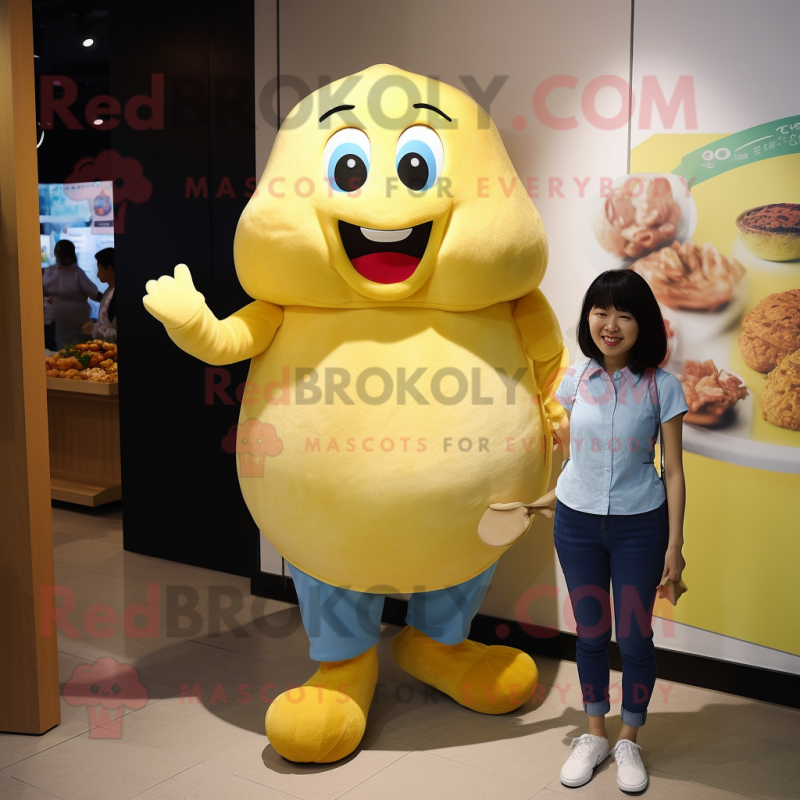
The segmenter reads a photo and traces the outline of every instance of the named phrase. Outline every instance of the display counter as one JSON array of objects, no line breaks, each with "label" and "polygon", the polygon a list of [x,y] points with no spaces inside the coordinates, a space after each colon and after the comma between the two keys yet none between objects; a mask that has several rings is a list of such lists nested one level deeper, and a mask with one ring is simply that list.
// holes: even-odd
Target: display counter
[{"label": "display counter", "polygon": [[120,435],[119,428],[119,384],[84,381],[47,377],[51,498],[87,506],[96,506],[121,499]]}]

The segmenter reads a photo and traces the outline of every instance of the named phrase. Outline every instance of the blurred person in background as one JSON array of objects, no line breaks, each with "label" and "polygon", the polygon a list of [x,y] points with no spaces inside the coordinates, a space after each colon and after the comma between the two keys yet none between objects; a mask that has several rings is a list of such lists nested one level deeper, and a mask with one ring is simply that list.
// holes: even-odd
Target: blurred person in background
[{"label": "blurred person in background", "polygon": [[55,319],[56,327],[56,345],[58,349],[84,341],[88,338],[82,330],[82,326],[90,314],[89,300],[102,301],[102,294],[77,263],[74,242],[63,239],[56,243],[54,251],[56,263],[42,269],[43,292]]},{"label": "blurred person in background", "polygon": [[55,337],[56,331],[55,312],[53,306],[53,298],[48,295],[44,289],[43,292],[44,337],[46,351],[54,352],[58,350]]},{"label": "blurred person in background", "polygon": [[96,321],[91,320],[82,325],[82,331],[87,337],[112,342],[117,342],[115,303],[115,271],[114,248],[106,248],[97,252],[95,256],[97,263],[97,274],[99,282],[108,284],[108,289],[103,293]]}]

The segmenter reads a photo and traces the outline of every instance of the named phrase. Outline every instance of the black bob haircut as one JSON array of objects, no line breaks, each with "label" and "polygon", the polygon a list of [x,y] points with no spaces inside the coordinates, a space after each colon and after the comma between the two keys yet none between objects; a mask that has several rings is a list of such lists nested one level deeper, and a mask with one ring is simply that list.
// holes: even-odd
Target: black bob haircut
[{"label": "black bob haircut", "polygon": [[96,252],[95,257],[98,263],[105,268],[115,269],[115,263],[114,248],[109,247]]},{"label": "black bob haircut", "polygon": [[74,243],[70,240],[66,239],[62,239],[55,243],[54,254],[58,254],[63,264],[71,264],[76,262],[76,251]]},{"label": "black bob haircut", "polygon": [[578,327],[578,343],[583,353],[603,364],[603,355],[593,340],[589,328],[588,317],[593,307],[613,308],[632,314],[639,327],[638,337],[631,351],[632,360],[628,367],[634,373],[641,374],[648,368],[656,368],[667,355],[667,337],[661,310],[650,287],[644,278],[629,268],[603,272],[590,285],[583,300]]}]

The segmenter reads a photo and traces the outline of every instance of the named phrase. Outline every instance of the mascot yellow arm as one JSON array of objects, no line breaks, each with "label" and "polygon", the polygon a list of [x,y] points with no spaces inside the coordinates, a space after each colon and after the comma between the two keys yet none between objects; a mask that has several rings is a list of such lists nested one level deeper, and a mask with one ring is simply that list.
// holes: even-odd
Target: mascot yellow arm
[{"label": "mascot yellow arm", "polygon": [[557,402],[554,395],[562,377],[570,362],[569,351],[564,343],[559,324],[552,308],[541,291],[537,289],[517,301],[514,310],[513,315],[522,337],[526,352],[531,359],[537,387],[543,398],[544,408],[551,423],[558,423],[565,417],[566,413],[562,406]]},{"label": "mascot yellow arm", "polygon": [[283,308],[264,301],[255,301],[222,321],[218,320],[205,303],[204,296],[195,289],[188,267],[182,264],[176,266],[173,277],[163,276],[156,281],[150,280],[146,285],[147,293],[143,301],[147,310],[164,325],[170,338],[183,350],[208,364],[225,365],[252,358],[267,349],[283,319]]}]

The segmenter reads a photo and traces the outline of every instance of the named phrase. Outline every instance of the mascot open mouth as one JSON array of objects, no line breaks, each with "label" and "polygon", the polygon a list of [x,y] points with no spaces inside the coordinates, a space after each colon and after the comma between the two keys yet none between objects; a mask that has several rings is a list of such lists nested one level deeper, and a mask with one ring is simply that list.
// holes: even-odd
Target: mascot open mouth
[{"label": "mascot open mouth", "polygon": [[420,262],[426,249],[432,227],[432,221],[400,230],[383,230],[362,227],[339,220],[338,225],[341,239],[346,253],[357,272],[369,280],[377,283],[388,284],[402,282],[411,276]]}]

